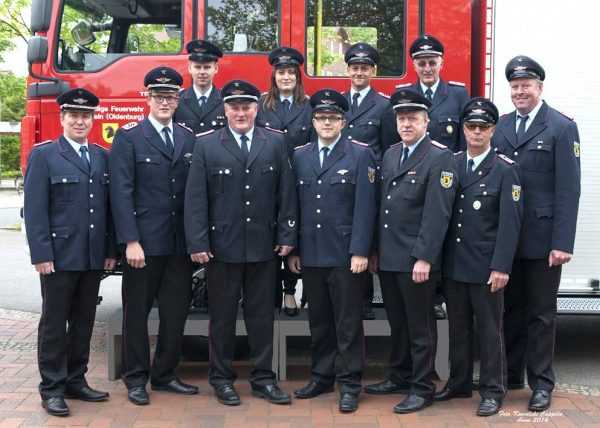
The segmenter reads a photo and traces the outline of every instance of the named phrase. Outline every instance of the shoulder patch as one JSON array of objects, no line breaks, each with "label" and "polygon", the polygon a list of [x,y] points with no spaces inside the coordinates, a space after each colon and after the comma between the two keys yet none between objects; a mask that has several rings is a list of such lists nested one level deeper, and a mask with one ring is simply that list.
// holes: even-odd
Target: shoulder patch
[{"label": "shoulder patch", "polygon": [[514,164],[515,162],[503,154],[497,153],[498,157],[504,161],[509,164]]},{"label": "shoulder patch", "polygon": [[463,82],[455,81],[449,81],[448,83],[452,85],[465,87],[467,85]]},{"label": "shoulder patch", "polygon": [[300,149],[305,148],[311,145],[313,143],[308,142],[310,143],[307,143],[303,145],[295,147],[294,150],[296,150]]},{"label": "shoulder patch", "polygon": [[209,135],[215,132],[215,131],[216,130],[212,129],[210,130],[196,134],[195,137],[200,137],[204,136]]},{"label": "shoulder patch", "polygon": [[275,129],[267,126],[266,126],[262,129],[264,129],[274,132],[281,134],[284,134],[284,132],[280,130]]},{"label": "shoulder patch", "polygon": [[365,143],[355,140],[349,140],[353,143],[357,145],[359,145],[365,147],[369,147],[369,145]]},{"label": "shoulder patch", "polygon": [[378,92],[379,95],[387,99],[388,99],[391,97],[387,94],[382,92]]},{"label": "shoulder patch", "polygon": [[431,140],[431,144],[441,149],[447,149],[447,146],[444,145],[434,140]]},{"label": "shoulder patch", "polygon": [[412,83],[404,83],[396,85],[396,88],[402,88],[407,87],[412,85]]},{"label": "shoulder patch", "polygon": [[121,129],[125,130],[129,130],[137,126],[138,124],[138,122],[131,122],[122,126]]},{"label": "shoulder patch", "polygon": [[54,141],[55,140],[47,140],[34,144],[34,147],[45,145],[50,143]]},{"label": "shoulder patch", "polygon": [[190,128],[181,123],[176,122],[174,122],[182,128],[190,132],[191,133],[193,133],[193,130]]},{"label": "shoulder patch", "polygon": [[400,142],[398,142],[389,146],[389,148],[392,148],[402,144],[401,140]]},{"label": "shoulder patch", "polygon": [[464,151],[460,151],[455,153],[454,152],[454,156],[457,156],[462,154],[463,152]]},{"label": "shoulder patch", "polygon": [[99,148],[104,150],[105,151],[109,151],[108,149],[101,145],[97,143],[93,143],[93,145]]}]

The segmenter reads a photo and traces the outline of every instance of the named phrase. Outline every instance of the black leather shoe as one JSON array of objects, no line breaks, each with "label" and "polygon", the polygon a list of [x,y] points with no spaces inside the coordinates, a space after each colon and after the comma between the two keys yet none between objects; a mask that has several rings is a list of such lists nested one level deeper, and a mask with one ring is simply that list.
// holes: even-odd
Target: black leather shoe
[{"label": "black leather shoe", "polygon": [[85,386],[78,390],[70,389],[65,390],[65,398],[84,400],[82,401],[94,402],[107,401],[110,393],[96,390],[88,386]]},{"label": "black leather shoe", "polygon": [[447,318],[446,312],[441,304],[434,304],[434,310],[435,316],[437,320],[443,320]]},{"label": "black leather shoe", "polygon": [[341,394],[339,404],[339,408],[340,412],[353,412],[357,410],[358,406],[358,395],[346,392]]},{"label": "black leather shoe", "polygon": [[455,391],[445,386],[441,391],[435,394],[433,400],[436,401],[445,401],[456,398],[469,398],[472,396],[472,392],[467,392],[469,393]]},{"label": "black leather shoe", "polygon": [[128,397],[130,401],[134,404],[139,405],[145,405],[149,404],[149,399],[148,395],[144,386],[136,386],[128,389]]},{"label": "black leather shoe", "polygon": [[410,386],[408,383],[404,384],[398,384],[389,378],[381,382],[365,386],[364,391],[370,394],[383,395],[399,393],[406,394],[410,391]]},{"label": "black leather shoe", "polygon": [[551,402],[551,392],[543,390],[534,390],[533,394],[530,400],[528,405],[528,409],[532,411],[539,412],[547,410],[550,406]]},{"label": "black leather shoe", "polygon": [[232,384],[222,384],[224,385],[219,385],[214,388],[215,394],[219,402],[223,404],[232,406],[240,404],[240,398],[237,392]]},{"label": "black leather shoe", "polygon": [[397,413],[404,414],[416,412],[421,410],[432,404],[433,400],[430,398],[423,397],[413,394],[409,394],[403,401],[394,407],[394,412]]},{"label": "black leather shoe", "polygon": [[333,385],[328,385],[312,380],[306,386],[298,390],[294,391],[294,396],[301,399],[306,399],[313,398],[325,393],[329,393],[333,391]]},{"label": "black leather shoe", "polygon": [[485,398],[481,400],[480,404],[476,413],[478,417],[479,416],[485,417],[494,415],[498,413],[501,407],[502,403],[497,400],[489,398]]},{"label": "black leather shoe", "polygon": [[277,404],[287,404],[291,402],[291,397],[288,393],[283,391],[275,384],[271,384],[264,386],[252,386],[252,396],[267,399],[270,403]]},{"label": "black leather shoe", "polygon": [[179,379],[174,379],[164,384],[152,384],[151,389],[155,391],[163,391],[175,393],[185,395],[192,395],[198,393],[198,387],[181,382]]},{"label": "black leather shoe", "polygon": [[[508,383],[507,388],[510,390],[519,390],[524,389],[525,385],[524,386],[524,382],[518,382],[516,383]],[[479,390],[479,380],[474,380],[472,386],[474,391],[475,390]]]},{"label": "black leather shoe", "polygon": [[298,306],[297,308],[296,304],[294,300],[294,306],[292,307],[287,306],[285,303],[285,297],[284,300],[284,312],[286,316],[291,317],[296,317],[299,313]]},{"label": "black leather shoe", "polygon": [[69,407],[67,405],[63,397],[52,397],[42,401],[42,405],[46,410],[47,413],[54,416],[68,416],[70,413]]}]

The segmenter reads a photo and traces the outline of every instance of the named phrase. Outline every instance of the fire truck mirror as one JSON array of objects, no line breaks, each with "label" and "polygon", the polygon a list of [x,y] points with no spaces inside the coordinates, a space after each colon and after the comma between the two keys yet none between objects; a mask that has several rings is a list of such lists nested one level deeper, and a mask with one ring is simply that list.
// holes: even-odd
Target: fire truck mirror
[{"label": "fire truck mirror", "polygon": [[45,63],[48,53],[48,41],[46,37],[38,36],[32,36],[29,41],[27,52],[27,59],[28,63],[33,64]]},{"label": "fire truck mirror", "polygon": [[93,32],[92,25],[87,21],[83,20],[78,23],[72,28],[71,33],[73,39],[78,45],[82,46],[86,46],[92,44],[96,40],[95,36]]},{"label": "fire truck mirror", "polygon": [[139,53],[140,40],[138,36],[129,34],[127,37],[127,47],[126,52],[131,53]]}]

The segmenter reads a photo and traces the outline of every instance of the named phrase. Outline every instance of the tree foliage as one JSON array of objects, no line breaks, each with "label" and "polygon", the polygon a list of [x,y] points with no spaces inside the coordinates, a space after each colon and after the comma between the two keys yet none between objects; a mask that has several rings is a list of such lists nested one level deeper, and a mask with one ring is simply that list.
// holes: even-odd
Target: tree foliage
[{"label": "tree foliage", "polygon": [[[19,122],[25,113],[26,95],[26,77],[17,77],[11,73],[0,73],[0,98],[1,104],[0,117],[0,121],[11,122]],[[0,149],[1,151],[1,158],[0,171],[4,172],[9,171],[18,171],[20,164],[20,136],[2,136]]]},{"label": "tree foliage", "polygon": [[0,62],[4,61],[4,55],[16,47],[15,43],[11,40],[17,39],[21,39],[27,43],[31,34],[29,24],[25,17],[24,12],[30,8],[31,4],[31,0],[0,0]]}]

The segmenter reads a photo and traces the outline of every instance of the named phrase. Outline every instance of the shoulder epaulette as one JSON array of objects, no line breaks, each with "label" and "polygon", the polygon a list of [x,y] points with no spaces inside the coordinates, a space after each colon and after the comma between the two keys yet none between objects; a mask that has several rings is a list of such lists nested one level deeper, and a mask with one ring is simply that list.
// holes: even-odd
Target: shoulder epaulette
[{"label": "shoulder epaulette", "polygon": [[186,88],[182,88],[179,90],[179,94],[186,91]]},{"label": "shoulder epaulette", "polygon": [[101,145],[97,143],[93,143],[93,145],[97,147],[106,151],[108,151],[108,149]]},{"label": "shoulder epaulette", "polygon": [[357,145],[359,145],[365,147],[369,147],[369,145],[365,143],[355,140],[351,139],[353,140],[349,140],[353,143]]},{"label": "shoulder epaulette", "polygon": [[455,153],[454,152],[454,156],[457,156],[462,154],[463,152],[464,151],[460,151]]},{"label": "shoulder epaulette", "polygon": [[501,114],[499,118],[503,118],[505,116],[509,115],[510,113],[511,112],[507,113]]},{"label": "shoulder epaulette", "polygon": [[503,154],[498,154],[498,157],[504,161],[509,164],[514,164],[515,162]]},{"label": "shoulder epaulette", "polygon": [[215,131],[216,130],[212,129],[210,130],[196,134],[195,136],[196,138],[201,137],[208,135],[209,135],[215,132]]},{"label": "shoulder epaulette", "polygon": [[138,124],[138,122],[131,122],[122,126],[121,129],[125,130],[129,130],[137,126]]},{"label": "shoulder epaulette", "polygon": [[190,132],[191,133],[193,133],[193,130],[190,128],[181,123],[176,122],[174,122],[182,128]]},{"label": "shoulder epaulette", "polygon": [[463,82],[455,81],[449,81],[448,83],[452,85],[465,87],[467,85]]},{"label": "shoulder epaulette", "polygon": [[308,101],[310,98],[311,97],[307,94],[305,94],[305,97]]},{"label": "shoulder epaulette", "polygon": [[308,142],[310,143],[307,143],[303,145],[295,147],[294,150],[296,150],[304,148],[309,146],[313,143]]},{"label": "shoulder epaulette", "polygon": [[385,98],[389,99],[391,97],[387,94],[382,92],[378,92],[379,95]]},{"label": "shoulder epaulette", "polygon": [[261,93],[261,96],[265,96],[269,93],[268,92],[265,92]]},{"label": "shoulder epaulette", "polygon": [[573,117],[564,112],[560,111],[557,110],[559,114],[560,113],[563,116],[571,121],[575,120],[574,119]]},{"label": "shoulder epaulette", "polygon": [[412,83],[404,83],[396,85],[396,88],[402,88],[407,87],[412,85]]},{"label": "shoulder epaulette", "polygon": [[284,134],[284,132],[280,130],[275,129],[267,126],[266,126],[262,129],[264,129],[274,132],[282,134]]},{"label": "shoulder epaulette", "polygon": [[34,148],[35,147],[48,144],[49,143],[53,142],[53,140],[47,140],[34,144]]},{"label": "shoulder epaulette", "polygon": [[402,144],[402,142],[397,142],[397,143],[390,145],[389,148],[392,148]]},{"label": "shoulder epaulette", "polygon": [[431,144],[441,149],[447,149],[447,146],[444,145],[436,141],[432,140],[431,139]]}]

